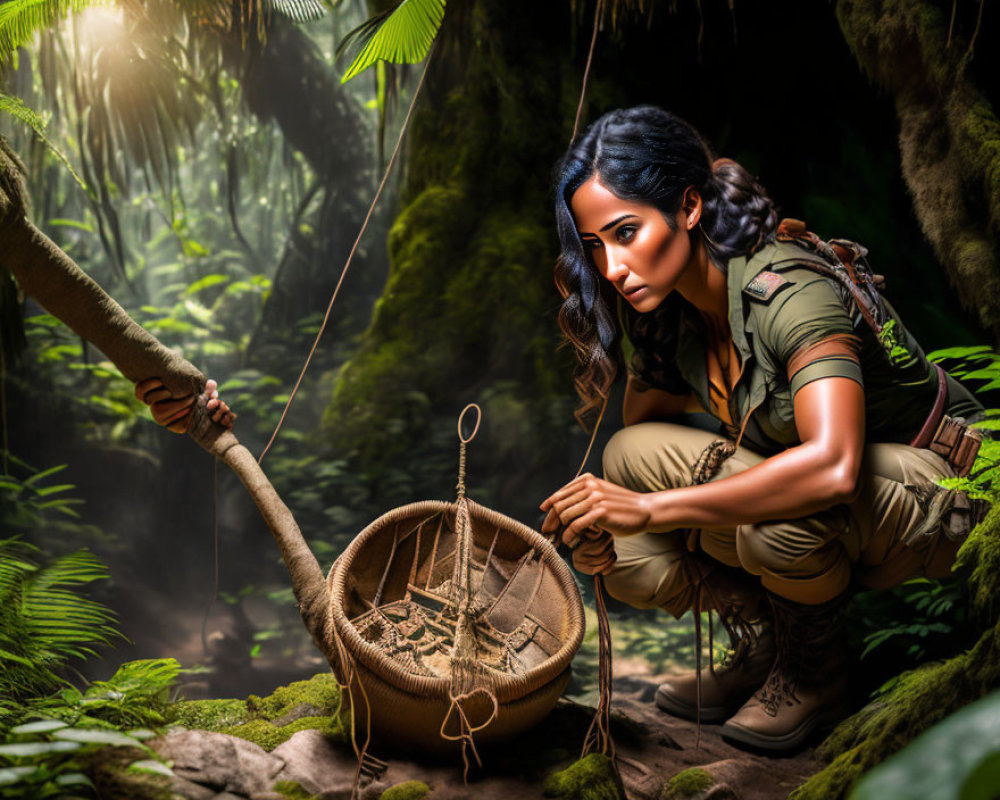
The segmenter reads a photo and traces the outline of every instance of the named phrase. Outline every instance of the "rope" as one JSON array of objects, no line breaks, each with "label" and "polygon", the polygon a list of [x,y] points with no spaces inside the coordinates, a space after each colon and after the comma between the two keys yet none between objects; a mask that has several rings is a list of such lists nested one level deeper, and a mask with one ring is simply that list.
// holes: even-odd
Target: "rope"
[{"label": "rope", "polygon": [[436,39],[428,55],[419,81],[414,93],[392,154],[377,190],[335,286],[319,330],[313,342],[301,371],[287,400],[275,429],[258,459],[259,465],[273,444],[284,422],[291,405],[295,398],[328,323],[336,299],[354,255],[367,228],[377,203],[388,180],[390,173],[399,153],[415,107],[417,99],[424,84],[436,45]]},{"label": "rope", "polygon": [[600,19],[604,8],[605,0],[597,0],[595,11],[593,30],[586,64],[582,82],[581,93],[576,113],[571,141],[576,138],[578,131],[583,109],[588,81],[598,33],[600,25]]},{"label": "rope", "polygon": [[[581,758],[595,751],[610,757],[613,768],[616,772],[614,743],[610,731],[610,715],[612,700],[612,684],[613,678],[611,633],[603,586],[603,576],[598,574],[594,576],[594,589],[599,638],[599,663],[598,674],[599,696],[597,708],[584,739]],[[571,141],[576,138],[579,128],[602,14],[606,0],[596,0],[592,34]],[[610,397],[606,395],[593,430],[585,453],[574,479],[582,473],[589,458]]]}]

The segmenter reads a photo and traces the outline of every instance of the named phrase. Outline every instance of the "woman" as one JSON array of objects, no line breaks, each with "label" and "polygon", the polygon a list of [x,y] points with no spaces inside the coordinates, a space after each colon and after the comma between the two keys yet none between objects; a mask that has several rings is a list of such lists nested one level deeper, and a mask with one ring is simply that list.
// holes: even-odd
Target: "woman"
[{"label": "woman", "polygon": [[[714,160],[697,131],[675,116],[650,106],[607,113],[574,142],[558,166],[556,213],[562,251],[555,280],[565,299],[559,320],[581,363],[576,382],[585,414],[601,406],[616,373],[619,352],[629,353],[622,429],[604,452],[604,480],[584,474],[543,501],[545,533],[560,529],[580,572],[604,574],[609,593],[637,607],[661,607],[678,617],[692,607],[717,609],[734,640],[729,662],[701,674],[701,720],[725,723],[721,733],[733,741],[773,751],[793,748],[837,716],[847,680],[838,622],[850,586],[887,587],[917,575],[944,576],[973,521],[967,497],[937,488],[934,480],[966,465],[978,441],[961,423],[983,411],[971,394],[931,365],[887,304],[861,311],[852,291],[830,276],[830,253],[808,241],[802,223],[778,225],[774,205],[750,174],[732,160]],[[693,411],[707,411],[736,446],[714,475],[691,476],[694,466],[718,455],[718,434],[665,420]],[[694,719],[699,704],[697,675],[687,675],[659,686],[655,702],[667,712]],[[865,323],[874,312],[880,335]]]}]

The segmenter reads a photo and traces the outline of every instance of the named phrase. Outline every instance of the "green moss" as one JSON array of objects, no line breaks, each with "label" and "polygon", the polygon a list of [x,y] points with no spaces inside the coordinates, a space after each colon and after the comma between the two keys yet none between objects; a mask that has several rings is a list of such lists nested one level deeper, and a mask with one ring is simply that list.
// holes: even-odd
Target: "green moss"
[{"label": "green moss", "polygon": [[422,800],[430,791],[429,786],[421,781],[411,780],[392,786],[387,789],[380,795],[379,800]]},{"label": "green moss", "polygon": [[996,597],[1000,589],[1000,510],[999,506],[993,508],[982,523],[973,531],[959,554],[957,569],[970,569],[969,585],[974,607],[985,630],[972,649],[943,662],[924,666],[899,676],[871,703],[837,727],[816,752],[831,763],[790,795],[790,800],[835,800],[846,797],[861,776],[941,720],[1000,686],[1000,609]]},{"label": "green moss", "polygon": [[240,724],[248,719],[250,715],[245,701],[233,699],[213,699],[209,700],[185,701],[175,703],[168,708],[166,716],[168,722],[181,725],[191,729],[214,731]]},{"label": "green moss", "polygon": [[224,733],[251,741],[270,751],[301,730],[318,730],[335,741],[347,742],[350,717],[340,713],[340,692],[335,678],[330,673],[322,673],[308,680],[295,682],[278,688],[266,698],[252,695],[245,701],[232,699],[218,700],[187,701],[173,704],[167,711],[167,721],[190,728]]},{"label": "green moss", "polygon": [[969,571],[967,583],[973,610],[983,622],[994,622],[1000,620],[1000,504],[992,508],[984,520],[970,535],[959,551],[956,560],[956,570]]},{"label": "green moss", "polygon": [[715,784],[714,778],[706,771],[700,768],[689,768],[672,777],[664,786],[660,795],[660,800],[681,800],[692,797],[706,790]]},{"label": "green moss", "polygon": [[314,800],[315,796],[304,789],[298,782],[292,781],[279,781],[273,785],[273,791],[278,793],[284,796],[290,800]]},{"label": "green moss", "polygon": [[316,710],[316,714],[336,714],[340,707],[340,691],[335,677],[329,673],[322,673],[308,680],[295,682],[278,688],[265,699],[253,694],[247,698],[246,706],[253,715],[269,720],[276,720],[289,713],[299,706],[307,706]]},{"label": "green moss", "polygon": [[565,800],[624,800],[624,793],[611,759],[602,754],[592,753],[564,770],[554,773],[547,778],[543,786],[543,794],[547,797],[556,797]]},{"label": "green moss", "polygon": [[346,743],[348,734],[339,720],[331,717],[310,716],[301,718],[284,726],[278,726],[265,719],[254,719],[240,725],[223,729],[220,732],[248,740],[257,744],[265,750],[270,751],[286,741],[294,734],[302,730],[318,730],[329,738]]}]

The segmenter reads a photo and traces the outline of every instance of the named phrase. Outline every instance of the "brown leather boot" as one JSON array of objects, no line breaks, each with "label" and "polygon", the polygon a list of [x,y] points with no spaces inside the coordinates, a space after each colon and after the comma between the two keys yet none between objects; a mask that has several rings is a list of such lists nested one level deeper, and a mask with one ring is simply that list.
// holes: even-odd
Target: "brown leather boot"
[{"label": "brown leather boot", "polygon": [[[701,671],[701,700],[700,719],[702,723],[715,724],[723,722],[746,701],[766,677],[775,657],[775,644],[768,606],[758,581],[745,575],[719,570],[706,577],[703,589],[708,606],[718,611],[720,619],[730,638],[730,649],[722,663],[717,666],[712,665]],[[698,672],[690,671],[669,680],[659,686],[655,696],[656,706],[672,715],[691,720],[698,720]]]},{"label": "brown leather boot", "polygon": [[844,716],[844,704],[847,688],[847,657],[843,640],[843,611],[847,598],[847,593],[822,605],[804,605],[771,595],[778,656],[763,685],[720,730],[723,738],[734,744],[771,752],[785,752],[800,748],[815,730],[831,726]]}]

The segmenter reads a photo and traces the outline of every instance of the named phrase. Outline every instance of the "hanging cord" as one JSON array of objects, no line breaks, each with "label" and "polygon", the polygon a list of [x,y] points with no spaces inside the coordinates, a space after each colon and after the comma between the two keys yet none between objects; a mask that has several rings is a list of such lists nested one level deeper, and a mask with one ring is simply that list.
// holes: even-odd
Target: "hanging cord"
[{"label": "hanging cord", "polygon": [[333,306],[359,244],[365,232],[400,151],[403,140],[408,127],[419,95],[424,84],[437,42],[436,38],[428,54],[420,79],[415,90],[394,149],[383,176],[360,229],[345,263],[331,297],[322,322],[299,375],[290,394],[274,431],[258,459],[258,465],[262,462],[275,440],[284,422],[291,405],[295,398],[330,318]]},{"label": "hanging cord", "polygon": [[[599,752],[609,757],[616,773],[615,750],[610,730],[610,717],[612,698],[612,682],[613,678],[611,633],[604,592],[602,575],[598,574],[594,576],[594,589],[599,638],[599,661],[598,674],[599,696],[597,709],[585,736],[581,754],[581,758],[593,752]],[[581,120],[591,68],[605,0],[596,0],[592,35],[574,125],[572,139],[576,138]],[[585,453],[574,479],[582,474],[590,455],[610,397],[606,395]]]},{"label": "hanging cord", "polygon": [[600,26],[600,21],[604,7],[605,0],[597,0],[595,11],[593,30],[587,59],[584,74],[582,80],[582,87],[577,109],[571,141],[576,138],[578,131],[584,105],[586,93],[593,56],[595,50],[597,37]]}]

